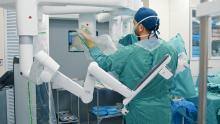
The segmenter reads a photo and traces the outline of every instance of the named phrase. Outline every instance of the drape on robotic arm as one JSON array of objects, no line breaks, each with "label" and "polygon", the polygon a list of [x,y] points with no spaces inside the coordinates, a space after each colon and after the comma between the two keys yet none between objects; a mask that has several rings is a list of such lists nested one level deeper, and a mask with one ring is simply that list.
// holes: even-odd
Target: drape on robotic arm
[{"label": "drape on robotic arm", "polygon": [[[132,90],[127,87],[108,73],[98,66],[99,65],[95,62],[90,63],[87,73],[85,81],[82,87],[80,84],[72,80],[60,72],[59,71],[59,65],[46,53],[42,51],[40,51],[40,52],[36,54],[35,59],[38,60],[34,62],[32,66],[31,73],[33,76],[33,72],[36,73],[36,69],[40,69],[41,67],[41,70],[37,72],[38,78],[35,78],[35,80],[41,80],[39,81],[32,81],[35,82],[52,82],[66,90],[77,96],[81,98],[81,100],[85,103],[89,103],[91,102],[93,98],[93,94],[95,86],[95,82],[98,81],[105,84],[111,88],[113,90],[119,93],[125,97],[123,101],[124,108],[122,109],[122,113],[124,114],[128,113],[126,106],[148,83],[155,77],[159,74],[168,80],[171,76],[172,78],[172,74],[166,67],[166,65],[170,63],[171,57],[168,55],[164,56],[164,57],[146,76],[140,84],[135,90]],[[32,77],[36,77],[36,75]]]}]

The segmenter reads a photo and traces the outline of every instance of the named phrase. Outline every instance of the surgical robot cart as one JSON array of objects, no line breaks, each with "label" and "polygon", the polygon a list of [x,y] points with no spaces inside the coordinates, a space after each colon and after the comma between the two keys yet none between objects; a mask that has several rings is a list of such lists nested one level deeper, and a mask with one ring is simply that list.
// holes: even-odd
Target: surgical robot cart
[{"label": "surgical robot cart", "polygon": [[[60,66],[54,59],[49,56],[48,51],[43,50],[33,51],[34,46],[33,42],[38,35],[39,31],[38,29],[40,22],[39,20],[42,19],[43,14],[51,15],[56,14],[79,14],[79,27],[83,26],[87,26],[92,35],[95,36],[96,22],[96,18],[95,13],[110,12],[114,14],[119,14],[123,15],[129,13],[135,9],[139,8],[140,4],[139,2],[135,7],[130,5],[130,0],[113,0],[109,1],[103,0],[87,0],[83,1],[73,0],[17,0],[16,2],[12,0],[8,1],[1,0],[0,6],[7,8],[16,8],[17,18],[17,24],[18,28],[17,32],[19,37],[19,57],[20,75],[26,79],[29,85],[31,83],[32,87],[33,86],[41,84],[44,82],[51,82],[52,85],[57,85],[63,89],[77,96],[85,103],[90,103],[93,99],[93,94],[96,80],[106,85],[116,92],[124,96],[123,107],[120,112],[125,115],[129,112],[126,107],[133,98],[155,77],[159,74],[166,79],[172,78],[172,73],[165,66],[170,63],[171,57],[168,55],[164,56],[161,61],[157,66],[153,68],[145,78],[135,90],[131,90],[120,82],[115,78],[98,66],[98,64],[92,61],[89,65],[85,81],[82,86],[77,82],[72,80],[61,72],[60,71]],[[35,119],[36,113],[31,115],[33,124],[37,123]],[[21,118],[15,118],[24,121],[21,116]],[[111,26],[116,27],[119,25],[112,25]],[[113,32],[117,31],[112,28]],[[15,116],[19,115],[18,111]],[[84,14],[89,12],[92,14]],[[23,124],[29,123],[27,122],[21,123]],[[53,43],[52,41],[49,43]]]}]

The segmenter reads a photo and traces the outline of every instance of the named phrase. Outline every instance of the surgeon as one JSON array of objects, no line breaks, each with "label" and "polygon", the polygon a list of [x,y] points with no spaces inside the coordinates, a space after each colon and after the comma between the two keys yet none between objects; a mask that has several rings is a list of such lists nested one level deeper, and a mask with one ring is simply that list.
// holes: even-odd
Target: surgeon
[{"label": "surgeon", "polygon": [[[159,28],[159,19],[157,14],[153,9],[143,7],[139,9],[135,15],[134,20],[134,32],[139,41],[133,44],[123,47],[114,53],[108,56],[102,53],[100,49],[96,47],[93,38],[86,33],[81,30],[81,35],[86,39],[86,43],[89,49],[90,53],[92,57],[99,65],[102,68],[106,71],[112,71],[117,73],[119,81],[121,82],[129,88],[133,90],[138,86],[141,81],[156,64],[168,53],[171,57],[171,61],[168,65],[168,67],[173,74],[176,70],[177,64],[177,54],[173,48],[166,43],[158,39],[157,33]],[[171,124],[171,106],[169,94],[170,94],[170,88],[172,83],[172,79],[167,80],[161,76],[157,75],[135,98],[131,101],[127,107],[130,112],[124,116],[125,122],[127,124]]]}]

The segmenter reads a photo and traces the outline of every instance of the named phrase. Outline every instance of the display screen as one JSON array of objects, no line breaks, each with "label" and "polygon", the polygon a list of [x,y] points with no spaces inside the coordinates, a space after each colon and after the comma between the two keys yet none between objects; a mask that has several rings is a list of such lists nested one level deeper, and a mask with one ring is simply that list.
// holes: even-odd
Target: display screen
[{"label": "display screen", "polygon": [[68,31],[68,46],[69,52],[83,52],[84,50],[83,46],[81,42],[81,40],[79,36],[76,31],[72,30],[70,31]]}]

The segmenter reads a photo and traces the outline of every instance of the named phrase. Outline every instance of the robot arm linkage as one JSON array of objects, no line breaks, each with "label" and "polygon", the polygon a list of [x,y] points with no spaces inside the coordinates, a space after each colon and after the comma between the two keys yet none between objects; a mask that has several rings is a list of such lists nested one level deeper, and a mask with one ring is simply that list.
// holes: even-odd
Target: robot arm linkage
[{"label": "robot arm linkage", "polygon": [[158,73],[165,78],[168,79],[172,76],[172,74],[166,67],[166,65],[170,62],[171,58],[169,55],[166,55],[157,66],[154,67],[135,90],[131,90],[101,68],[100,68],[96,62],[93,62],[89,65],[88,70],[84,84],[84,86],[79,85],[78,83],[72,80],[60,72],[58,71],[59,67],[59,65],[46,53],[42,51],[41,51],[34,57],[44,66],[44,70],[41,72],[40,77],[43,81],[48,82],[52,82],[58,85],[64,89],[68,91],[81,98],[81,99],[84,103],[88,103],[92,101],[93,97],[93,93],[95,85],[96,80],[97,80],[102,83],[104,83],[110,87],[115,91],[119,93],[125,97],[123,101],[124,108],[122,109],[122,113],[126,114],[128,112],[125,107],[149,82],[155,77]]}]

